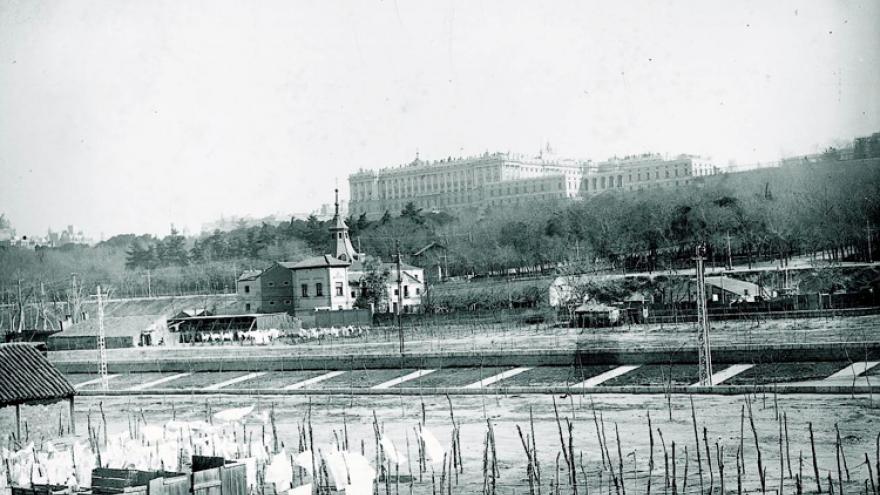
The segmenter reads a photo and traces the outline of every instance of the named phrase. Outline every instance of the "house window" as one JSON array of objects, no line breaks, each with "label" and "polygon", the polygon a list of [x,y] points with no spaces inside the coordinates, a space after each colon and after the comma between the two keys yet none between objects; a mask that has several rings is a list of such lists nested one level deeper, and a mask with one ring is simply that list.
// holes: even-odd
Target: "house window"
[{"label": "house window", "polygon": [[290,282],[288,281],[284,281],[283,285],[285,286],[289,286],[290,284]]},{"label": "house window", "polygon": [[249,303],[248,302],[245,306],[245,310],[246,312],[250,312],[251,310],[251,304]]},{"label": "house window", "polygon": [[269,281],[267,285],[270,287],[274,287],[274,282],[270,281]]},{"label": "house window", "polygon": [[285,300],[284,303],[285,305],[290,306],[291,304],[291,300]]},{"label": "house window", "polygon": [[301,296],[305,298],[308,297],[308,284],[301,284]]},{"label": "house window", "polygon": [[244,293],[250,293],[250,287],[249,285],[245,285],[244,288]]},{"label": "house window", "polygon": [[399,295],[399,291],[398,289],[394,289],[394,293],[393,291],[394,296],[398,296]]},{"label": "house window", "polygon": [[404,291],[404,297],[409,297],[409,286],[405,286],[403,287]]},{"label": "house window", "polygon": [[275,304],[275,302],[274,301],[270,301],[270,305],[274,306]]},{"label": "house window", "polygon": [[421,292],[419,287],[416,287],[415,291],[416,295],[420,295]]},{"label": "house window", "polygon": [[322,283],[316,283],[316,296],[318,297],[322,297],[323,295],[323,288]]},{"label": "house window", "polygon": [[341,282],[336,282],[335,285],[335,290],[336,296],[343,296],[344,294],[343,283]]}]

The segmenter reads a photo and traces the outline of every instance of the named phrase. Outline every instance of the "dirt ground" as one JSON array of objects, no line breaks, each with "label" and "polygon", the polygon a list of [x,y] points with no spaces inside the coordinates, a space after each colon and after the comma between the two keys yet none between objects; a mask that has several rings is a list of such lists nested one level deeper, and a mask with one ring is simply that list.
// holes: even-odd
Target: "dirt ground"
[{"label": "dirt ground", "polygon": [[[279,439],[288,446],[295,449],[297,431],[310,407],[316,445],[332,443],[334,430],[339,434],[345,418],[351,445],[359,446],[363,440],[368,459],[375,455],[372,423],[373,411],[401,452],[409,442],[414,477],[413,493],[433,493],[430,467],[419,482],[414,435],[424,405],[426,424],[447,449],[450,443],[451,426],[447,399],[441,396],[409,397],[259,397],[239,396],[189,397],[81,398],[77,399],[77,431],[84,437],[89,409],[93,426],[99,422],[98,403],[102,401],[111,433],[125,431],[133,415],[144,416],[148,423],[160,425],[171,418],[204,420],[207,401],[213,411],[256,404],[259,413],[275,404]],[[583,395],[556,398],[564,429],[566,417],[573,423],[575,458],[583,458],[583,469],[578,478],[580,493],[586,480],[591,493],[613,493],[609,468],[604,468],[592,411],[604,422],[606,446],[616,473],[620,468],[616,434],[619,430],[624,486],[628,493],[646,493],[650,453],[647,414],[651,415],[654,431],[653,493],[663,493],[666,473],[660,432],[665,443],[671,478],[673,442],[678,493],[700,493],[700,481],[689,396]],[[825,493],[829,472],[837,484],[837,468],[835,424],[839,424],[846,467],[840,467],[848,492],[861,492],[868,477],[865,453],[875,462],[875,441],[880,430],[880,398],[816,395],[751,396],[766,485],[770,490],[780,486],[780,449],[782,453],[785,493],[794,493],[794,480],[788,477],[789,460],[793,474],[798,474],[802,454],[805,492],[815,492],[808,424],[813,423],[817,461]],[[487,418],[495,431],[500,476],[497,483],[497,493],[528,493],[525,455],[516,427],[530,435],[529,412],[533,410],[535,439],[542,476],[543,493],[551,493],[560,443],[551,396],[497,396],[452,396],[455,418],[460,423],[464,472],[459,475],[452,493],[481,493],[483,484],[482,457]],[[699,431],[704,490],[712,483],[717,491],[722,481],[717,456],[723,446],[724,483],[726,492],[737,493],[737,451],[742,444],[745,471],[741,479],[745,489],[759,489],[756,443],[750,428],[745,396],[694,396],[694,402]],[[58,425],[67,423],[64,406],[24,407],[23,416],[31,439],[57,436]],[[11,432],[14,416],[11,409],[0,411],[0,432]],[[264,425],[254,418],[246,427],[258,442],[263,435]],[[561,493],[570,493],[563,458],[559,457]],[[706,426],[712,467],[710,476],[702,430]],[[782,417],[787,418],[788,440],[779,445]],[[391,483],[391,492],[409,492],[409,483],[396,487]],[[740,440],[741,410],[747,410]],[[411,472],[407,462],[399,467],[401,474]],[[271,444],[271,429],[266,427],[267,443]],[[687,487],[682,486],[687,468]]]}]

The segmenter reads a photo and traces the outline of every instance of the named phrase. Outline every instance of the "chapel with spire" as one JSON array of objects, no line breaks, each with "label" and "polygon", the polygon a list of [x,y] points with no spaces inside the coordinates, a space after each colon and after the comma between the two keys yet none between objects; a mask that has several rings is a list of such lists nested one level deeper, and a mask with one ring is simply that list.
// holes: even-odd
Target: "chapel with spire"
[{"label": "chapel with spire", "polygon": [[334,257],[340,260],[349,262],[358,261],[360,258],[359,254],[354,249],[349,236],[349,230],[339,211],[339,204],[338,189],[335,189],[335,213],[330,225],[329,230],[331,234],[331,242],[334,247],[333,252]]}]

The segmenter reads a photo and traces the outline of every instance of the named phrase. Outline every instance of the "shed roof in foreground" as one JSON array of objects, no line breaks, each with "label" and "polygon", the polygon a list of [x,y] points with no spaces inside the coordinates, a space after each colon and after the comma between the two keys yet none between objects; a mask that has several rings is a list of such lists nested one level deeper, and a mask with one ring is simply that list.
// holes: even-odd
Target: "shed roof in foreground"
[{"label": "shed roof in foreground", "polygon": [[37,348],[32,345],[24,343],[11,343],[9,344],[0,344],[0,407],[25,404],[53,403],[71,397],[75,395],[75,389],[57,368],[48,361]]}]

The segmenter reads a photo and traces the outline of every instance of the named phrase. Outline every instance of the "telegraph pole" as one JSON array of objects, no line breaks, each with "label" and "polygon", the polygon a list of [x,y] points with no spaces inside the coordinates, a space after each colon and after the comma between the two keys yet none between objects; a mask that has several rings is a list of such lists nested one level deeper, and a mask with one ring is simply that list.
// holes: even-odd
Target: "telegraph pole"
[{"label": "telegraph pole", "polygon": [[704,262],[706,249],[704,244],[700,244],[696,249],[696,256],[693,258],[696,262],[697,284],[698,323],[699,321],[698,340],[699,364],[699,382],[701,386],[712,387],[712,372],[711,349],[709,335],[709,327],[705,286]]},{"label": "telegraph pole", "polygon": [[732,263],[731,242],[729,231],[727,233],[727,243],[728,265],[728,270],[732,270],[733,266]]},{"label": "telegraph pole", "polygon": [[870,221],[867,217],[866,220],[867,243],[868,249],[868,255],[867,257],[868,263],[872,263],[872,237],[871,239],[872,230],[870,226]]},{"label": "telegraph pole", "polygon": [[397,252],[396,257],[398,290],[397,291],[398,296],[397,299],[397,322],[399,338],[399,350],[402,356],[404,352],[404,337],[402,327],[401,314],[403,303],[402,280],[401,259],[400,246],[399,241],[396,241],[396,250]]},{"label": "telegraph pole", "polygon": [[20,278],[18,281],[18,296],[17,303],[18,301],[19,312],[18,333],[22,333],[25,316],[25,312],[23,303],[22,298],[22,290],[21,285],[22,281]]},{"label": "telegraph pole", "polygon": [[98,323],[99,330],[98,337],[99,365],[99,371],[101,380],[102,390],[106,391],[108,388],[107,363],[105,339],[104,314],[101,288],[98,284],[97,289]]}]

